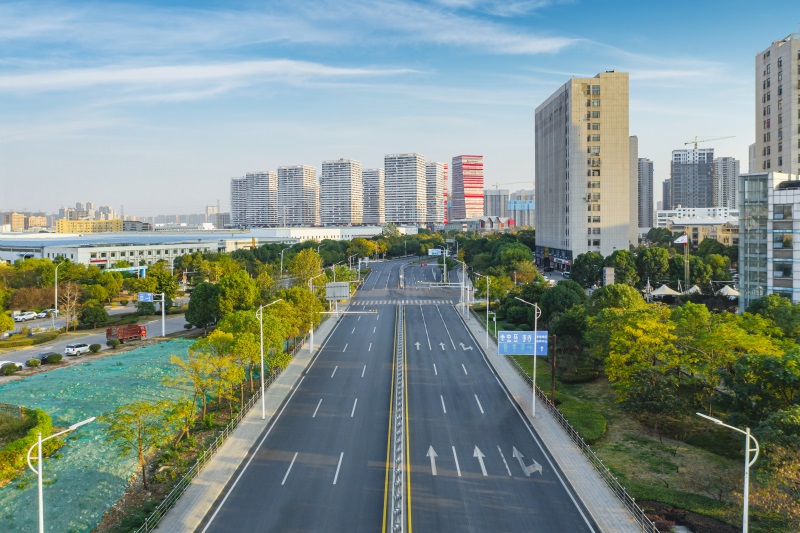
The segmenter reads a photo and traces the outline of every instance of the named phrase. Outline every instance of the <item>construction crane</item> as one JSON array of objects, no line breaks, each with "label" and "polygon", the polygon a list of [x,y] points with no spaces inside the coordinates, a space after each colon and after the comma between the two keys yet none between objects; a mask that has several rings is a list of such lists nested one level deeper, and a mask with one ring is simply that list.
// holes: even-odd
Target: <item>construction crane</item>
[{"label": "construction crane", "polygon": [[495,189],[498,190],[500,185],[501,186],[515,185],[524,184],[532,184],[532,182],[531,181],[528,181],[524,182],[511,182],[498,184],[494,184]]},{"label": "construction crane", "polygon": [[693,141],[685,142],[684,145],[688,145],[693,144],[695,149],[699,148],[698,147],[698,143],[714,141],[718,140],[734,138],[736,136],[728,136],[715,138],[705,139],[700,139],[696,136]]}]

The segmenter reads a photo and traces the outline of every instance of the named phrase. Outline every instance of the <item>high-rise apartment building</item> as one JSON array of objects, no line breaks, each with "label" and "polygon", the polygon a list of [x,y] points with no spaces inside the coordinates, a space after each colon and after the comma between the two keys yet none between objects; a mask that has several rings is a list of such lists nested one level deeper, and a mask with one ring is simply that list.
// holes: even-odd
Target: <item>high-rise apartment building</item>
[{"label": "high-rise apartment building", "polygon": [[484,189],[484,216],[509,217],[508,213],[509,189]]},{"label": "high-rise apartment building", "polygon": [[424,156],[414,153],[407,154],[389,154],[384,157],[386,221],[400,225],[421,225],[426,222],[427,202],[426,161]]},{"label": "high-rise apartment building", "polygon": [[748,173],[755,173],[757,169],[756,164],[757,166],[757,160],[756,143],[754,143],[748,146]]},{"label": "high-rise apartment building", "polygon": [[646,158],[638,158],[637,167],[638,165],[638,203],[637,207],[638,213],[638,228],[653,228],[653,162]]},{"label": "high-rise apartment building", "polygon": [[[231,224],[238,227],[273,227],[278,225],[278,175],[272,171],[249,172],[243,177],[231,178],[230,190],[231,212]],[[207,218],[210,210],[216,221],[219,212],[217,206],[208,206],[205,215]],[[217,227],[221,227],[217,222]]]},{"label": "high-rise apartment building", "polygon": [[279,167],[277,174],[278,183],[277,216],[278,224],[282,226],[311,226],[319,223],[319,188],[316,178],[316,172],[313,167],[305,165]]},{"label": "high-rise apartment building", "polygon": [[663,181],[662,186],[662,205],[661,209],[666,210],[673,209],[671,193],[671,180],[668,178]]},{"label": "high-rise apartment building", "polygon": [[324,225],[360,225],[363,221],[363,206],[364,208],[362,166],[360,161],[340,159],[323,162],[319,186],[320,192],[320,222]]},{"label": "high-rise apartment building", "polygon": [[771,171],[800,175],[800,33],[796,33],[776,42],[755,57],[756,118],[756,172]]},{"label": "high-rise apartment building", "polygon": [[445,223],[445,197],[448,167],[446,162],[431,162],[426,164],[426,201],[427,205],[426,222],[430,224],[440,225]]},{"label": "high-rise apartment building", "polygon": [[631,186],[629,118],[628,73],[612,71],[598,74],[595,78],[573,78],[537,107],[535,117],[536,261],[567,267],[580,253],[598,252],[605,256],[617,249],[627,250],[630,243],[631,223],[636,224],[636,214],[631,212]]},{"label": "high-rise apartment building", "polygon": [[734,209],[737,207],[737,184],[740,171],[740,165],[739,161],[732,157],[719,157],[714,159],[714,193],[713,191],[714,200],[713,207],[726,207]]},{"label": "high-rise apartment building", "polygon": [[449,217],[454,220],[479,217],[484,215],[483,208],[484,175],[483,170],[483,155],[461,155],[453,158],[452,163],[452,211]]},{"label": "high-rise apartment building", "polygon": [[518,228],[531,227],[535,226],[535,190],[519,190],[510,194],[507,204],[507,216],[514,221],[514,227]]},{"label": "high-rise apartment building", "polygon": [[362,169],[363,207],[363,223],[367,225],[381,225],[385,223],[385,181],[383,169]]},{"label": "high-rise apartment building", "polygon": [[714,169],[714,148],[709,148],[678,149],[672,152],[670,184],[671,182],[671,201],[673,207],[709,207],[714,206],[714,181],[713,177]]}]

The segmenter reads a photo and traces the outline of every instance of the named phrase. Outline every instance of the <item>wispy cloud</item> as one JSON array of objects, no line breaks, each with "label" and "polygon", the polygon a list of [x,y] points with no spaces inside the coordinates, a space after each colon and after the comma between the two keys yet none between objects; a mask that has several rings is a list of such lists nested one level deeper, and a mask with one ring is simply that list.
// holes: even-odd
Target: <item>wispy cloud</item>
[{"label": "wispy cloud", "polygon": [[558,3],[564,3],[557,0],[438,0],[437,3],[450,8],[459,9],[464,9],[487,13],[493,15],[503,17],[508,17],[526,14],[545,8]]}]

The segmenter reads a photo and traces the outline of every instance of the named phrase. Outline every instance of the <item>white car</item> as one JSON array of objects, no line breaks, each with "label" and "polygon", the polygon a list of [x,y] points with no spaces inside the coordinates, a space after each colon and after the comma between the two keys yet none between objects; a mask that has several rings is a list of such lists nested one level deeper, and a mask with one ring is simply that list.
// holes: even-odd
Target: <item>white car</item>
[{"label": "white car", "polygon": [[90,351],[89,345],[82,343],[77,344],[70,344],[65,347],[65,354],[71,356],[76,356]]},{"label": "white car", "polygon": [[18,370],[20,370],[24,369],[24,365],[22,363],[10,361],[0,361],[0,368],[4,367],[6,365],[14,365],[16,366]]},{"label": "white car", "polygon": [[14,320],[17,322],[21,322],[29,320],[33,320],[37,318],[37,313],[33,312],[24,312],[14,316]]}]

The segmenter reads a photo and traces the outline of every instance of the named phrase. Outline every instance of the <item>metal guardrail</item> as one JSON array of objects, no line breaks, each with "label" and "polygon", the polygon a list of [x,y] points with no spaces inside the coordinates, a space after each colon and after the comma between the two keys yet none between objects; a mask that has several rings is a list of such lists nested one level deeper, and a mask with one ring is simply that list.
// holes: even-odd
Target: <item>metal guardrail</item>
[{"label": "metal guardrail", "polygon": [[[160,521],[174,505],[194,478],[198,475],[203,467],[213,456],[261,396],[260,386],[256,392],[239,412],[234,419],[230,421],[210,445],[204,449],[195,462],[156,508],[146,519],[143,525],[137,529],[135,533],[143,533],[151,531],[156,528]],[[270,375],[265,382],[265,387],[271,385],[281,372]]]},{"label": "metal guardrail", "polygon": [[[628,494],[626,490],[608,468],[583,439],[574,428],[542,390],[537,385],[536,390],[537,399],[546,406],[548,410],[570,438],[578,447],[622,504],[626,507],[643,531],[650,533],[660,533],[655,525],[647,516],[641,507],[636,504],[635,499]],[[516,371],[529,385],[533,385],[531,377],[512,356],[505,356],[506,360],[510,362]],[[479,318],[474,311],[470,309],[474,317]],[[496,337],[490,332],[491,338],[496,341]]]},{"label": "metal guardrail", "polygon": [[392,456],[392,483],[390,509],[391,533],[400,533],[406,530],[407,522],[405,492],[405,403],[404,362],[405,346],[404,335],[405,311],[404,306],[399,306],[398,311],[401,316],[397,322],[396,331],[394,388],[393,395],[394,401],[391,415],[394,422]]}]

